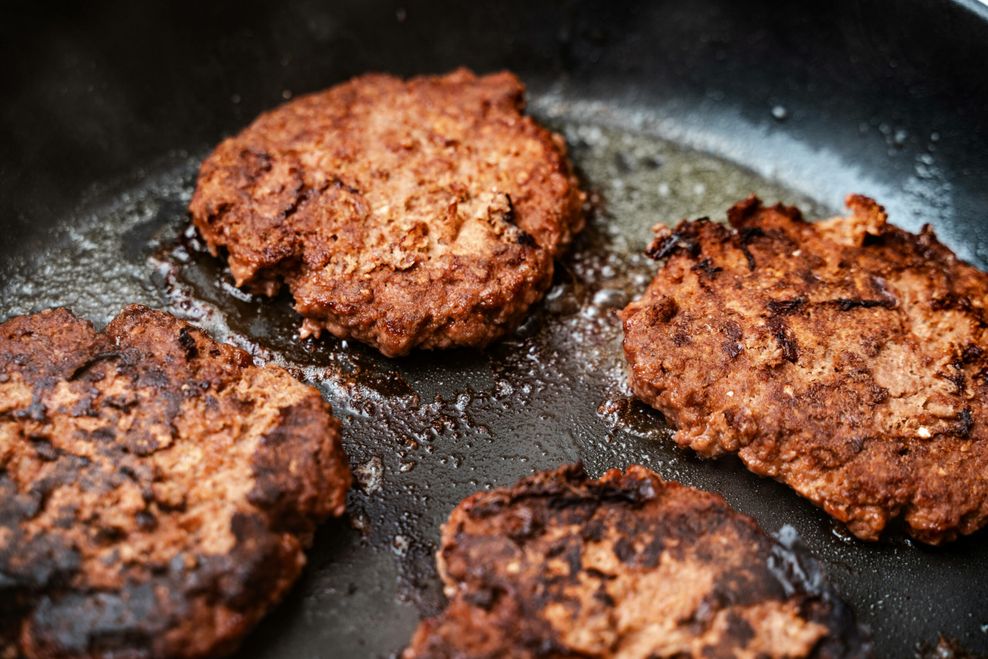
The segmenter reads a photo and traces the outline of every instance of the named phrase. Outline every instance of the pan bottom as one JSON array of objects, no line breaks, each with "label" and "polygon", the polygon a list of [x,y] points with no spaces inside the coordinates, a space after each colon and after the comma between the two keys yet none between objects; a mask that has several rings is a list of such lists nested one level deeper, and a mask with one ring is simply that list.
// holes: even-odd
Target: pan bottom
[{"label": "pan bottom", "polygon": [[440,525],[455,504],[475,490],[509,485],[529,473],[582,459],[593,476],[606,469],[640,462],[668,478],[723,494],[734,507],[757,518],[767,530],[796,535],[823,563],[836,588],[874,631],[880,655],[902,656],[941,631],[988,650],[988,635],[974,636],[970,612],[988,610],[988,596],[974,586],[984,579],[987,553],[973,537],[941,550],[918,548],[901,538],[870,546],[845,538],[823,514],[779,484],[751,475],[734,459],[704,461],[674,447],[662,418],[631,399],[626,383],[617,311],[645,288],[656,266],[642,255],[654,224],[707,215],[719,219],[733,202],[749,194],[800,205],[810,217],[835,211],[740,165],[648,134],[636,126],[599,123],[546,97],[535,97],[532,106],[550,126],[566,135],[573,159],[594,198],[589,226],[557,268],[552,290],[514,335],[484,352],[461,350],[390,360],[359,344],[332,339],[298,342],[298,321],[288,298],[258,299],[236,289],[220,261],[209,256],[188,226],[186,211],[199,158],[177,153],[154,166],[143,179],[95,194],[86,211],[70,221],[44,252],[25,255],[5,266],[0,298],[3,318],[61,304],[102,324],[127,303],[137,302],[164,309],[201,325],[219,339],[244,347],[260,361],[278,363],[322,390],[344,424],[344,441],[357,481],[350,498],[348,520],[327,525],[317,536],[306,575],[287,600],[259,629],[243,654],[265,656],[334,652],[341,656],[388,655],[405,645],[420,616],[436,614],[442,604],[433,562]]}]

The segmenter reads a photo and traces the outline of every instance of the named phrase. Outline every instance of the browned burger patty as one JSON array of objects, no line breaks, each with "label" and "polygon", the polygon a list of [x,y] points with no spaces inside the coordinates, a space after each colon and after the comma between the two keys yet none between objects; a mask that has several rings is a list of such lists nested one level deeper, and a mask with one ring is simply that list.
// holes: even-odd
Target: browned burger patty
[{"label": "browned burger patty", "polygon": [[513,487],[474,494],[456,507],[443,529],[438,565],[450,604],[440,616],[421,623],[404,658],[579,657],[583,658],[708,657],[867,657],[870,647],[847,608],[829,592],[810,593],[805,585],[784,575],[797,558],[759,529],[753,520],[732,510],[720,496],[672,483],[641,466],[607,472],[599,481],[589,479],[578,465],[530,476]]},{"label": "browned burger patty", "polygon": [[303,317],[302,336],[327,330],[340,337],[352,337],[371,344],[390,356],[405,354],[415,347],[483,346],[513,329],[551,282],[554,258],[582,226],[584,197],[568,163],[564,141],[524,115],[524,85],[510,72],[479,77],[463,69],[447,75],[403,80],[385,75],[364,75],[320,93],[304,96],[263,115],[239,135],[222,142],[203,163],[190,209],[194,223],[214,253],[225,248],[236,283],[270,295],[286,282]]},{"label": "browned burger patty", "polygon": [[340,444],[338,425],[316,389],[298,383],[281,367],[254,367],[249,356],[164,313],[132,305],[100,332],[62,308],[16,318],[0,325],[0,621],[0,657],[201,656],[229,652],[299,576],[315,525],[326,516],[342,514],[350,476]]},{"label": "browned burger patty", "polygon": [[988,275],[962,262],[937,240],[928,225],[917,236],[888,224],[884,209],[868,198],[852,195],[846,200],[853,214],[818,223],[805,222],[794,207],[764,207],[755,197],[739,203],[728,212],[729,226],[702,219],[659,230],[649,253],[665,263],[642,298],[624,310],[625,347],[634,393],[666,415],[678,428],[675,441],[708,457],[735,452],[753,472],[778,478],[820,506],[862,539],[876,540],[891,519],[902,516],[914,538],[934,544],[976,531],[988,519],[988,338],[985,309],[988,298]]}]

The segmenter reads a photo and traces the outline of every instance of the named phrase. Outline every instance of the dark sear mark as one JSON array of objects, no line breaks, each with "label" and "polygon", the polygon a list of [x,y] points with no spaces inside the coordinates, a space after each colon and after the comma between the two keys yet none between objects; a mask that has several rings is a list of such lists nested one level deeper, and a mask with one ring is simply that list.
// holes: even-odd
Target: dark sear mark
[{"label": "dark sear mark", "polygon": [[953,365],[954,371],[946,373],[938,373],[939,376],[952,383],[954,387],[954,393],[958,394],[962,394],[966,391],[967,383],[967,378],[961,367],[959,370],[956,365]]},{"label": "dark sear mark", "polygon": [[930,300],[930,306],[935,311],[953,310],[959,311],[976,319],[980,328],[984,328],[988,327],[988,322],[985,317],[985,309],[979,305],[972,303],[970,296],[953,293],[948,293],[947,295],[936,297]]},{"label": "dark sear mark", "polygon": [[713,264],[713,262],[708,258],[704,258],[699,261],[692,269],[705,275],[710,279],[714,279],[723,269]]},{"label": "dark sear mark", "polygon": [[[879,299],[846,298],[839,298],[815,303],[819,304],[835,306],[841,311],[848,311],[859,308],[869,309],[876,308],[895,309],[898,301],[889,298]],[[771,313],[779,315],[789,315],[805,307],[808,303],[807,297],[800,297],[782,300],[771,300],[765,304]]]},{"label": "dark sear mark", "polygon": [[788,315],[793,313],[804,307],[807,301],[805,297],[798,297],[796,298],[781,300],[770,300],[766,306],[771,313],[778,315]]},{"label": "dark sear mark", "polygon": [[959,356],[955,361],[955,365],[959,365],[958,367],[973,363],[982,358],[985,353],[984,349],[977,345],[973,344],[968,344],[963,350]]},{"label": "dark sear mark", "polygon": [[[331,183],[332,187],[338,190],[343,190],[355,197],[361,197],[361,191],[357,188],[347,183],[342,179],[337,176],[332,176]],[[323,189],[328,189],[328,185],[327,187]]]},{"label": "dark sear mark", "polygon": [[739,230],[739,247],[746,259],[749,271],[754,271],[757,265],[754,256],[750,251],[749,246],[755,239],[766,235],[764,231],[758,227],[744,227]]},{"label": "dark sear mark", "polygon": [[849,311],[853,309],[862,308],[868,309],[877,308],[894,309],[898,305],[895,299],[882,299],[878,300],[874,299],[848,298],[839,298],[832,300],[828,300],[823,304],[830,304],[835,306],[841,311]]},{"label": "dark sear mark", "polygon": [[721,329],[726,338],[722,345],[724,351],[732,360],[743,352],[743,344],[741,343],[743,336],[743,331],[740,325],[735,321],[731,320],[726,322]]},{"label": "dark sear mark", "polygon": [[787,325],[781,316],[774,316],[769,319],[768,325],[782,353],[785,360],[794,364],[798,361],[799,355],[798,346]]},{"label": "dark sear mark", "polygon": [[502,216],[503,221],[508,224],[515,225],[516,223],[516,210],[510,194],[505,193],[505,197],[508,209]]},{"label": "dark sear mark", "polygon": [[[700,254],[700,246],[696,239],[696,232],[690,228],[680,231],[671,231],[663,226],[658,232],[656,236],[645,250],[645,255],[653,260],[660,261],[666,259],[674,253],[680,251],[684,252],[693,258],[698,258]],[[696,223],[709,223],[708,218],[699,218]]]},{"label": "dark sear mark", "polygon": [[119,359],[125,360],[124,354],[119,351],[104,351],[96,354],[86,359],[67,375],[67,380],[71,381],[79,378],[82,374],[101,362]]},{"label": "dark sear mark", "polygon": [[645,252],[646,256],[656,261],[660,261],[666,258],[676,250],[680,245],[680,238],[679,234],[675,233],[656,239],[646,248]]},{"label": "dark sear mark", "polygon": [[184,350],[186,359],[188,361],[192,361],[198,355],[198,351],[195,340],[191,335],[188,328],[184,327],[179,331],[178,338],[179,343]]},{"label": "dark sear mark", "polygon": [[656,322],[664,324],[670,322],[679,313],[679,308],[675,300],[669,296],[661,300],[652,311]]},{"label": "dark sear mark", "polygon": [[38,436],[30,436],[29,440],[39,457],[48,462],[54,461],[58,458],[59,452],[52,444],[50,440],[46,437]]},{"label": "dark sear mark", "polygon": [[958,436],[965,438],[970,438],[973,429],[975,424],[973,414],[970,407],[965,407],[957,416],[955,424],[954,431]]}]

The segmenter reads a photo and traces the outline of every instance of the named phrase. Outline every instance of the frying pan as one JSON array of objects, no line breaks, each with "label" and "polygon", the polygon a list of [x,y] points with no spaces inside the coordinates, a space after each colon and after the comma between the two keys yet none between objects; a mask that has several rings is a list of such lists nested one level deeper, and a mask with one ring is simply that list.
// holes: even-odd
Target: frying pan
[{"label": "frying pan", "polygon": [[[637,256],[654,223],[723,212],[730,202],[751,192],[801,203],[815,213],[837,212],[845,192],[869,193],[885,204],[894,222],[914,230],[927,221],[963,258],[988,267],[988,10],[975,2],[901,0],[790,2],[538,2],[505,0],[496,3],[284,0],[277,3],[7,3],[0,21],[0,229],[0,318],[59,303],[102,323],[130,300],[167,308],[318,385],[344,421],[347,450],[358,476],[347,518],[327,524],[319,531],[304,578],[248,640],[240,653],[250,657],[389,656],[401,650],[421,616],[436,613],[444,603],[433,563],[440,523],[459,500],[477,489],[508,485],[532,471],[582,459],[591,473],[639,461],[674,479],[722,493],[731,504],[817,556],[833,584],[872,631],[881,657],[903,657],[944,632],[975,652],[988,653],[988,536],[983,532],[937,549],[914,544],[894,529],[876,545],[854,541],[821,512],[777,483],[751,475],[734,459],[703,461],[673,447],[662,418],[629,400],[620,360],[616,308],[641,291],[654,267]],[[422,353],[387,361],[362,346],[330,339],[300,345],[293,337],[297,321],[287,299],[255,300],[233,290],[221,263],[202,254],[184,213],[199,161],[213,144],[286,98],[374,70],[405,75],[446,71],[462,65],[481,71],[512,68],[528,83],[531,112],[566,135],[595,204],[590,228],[559,266],[553,290],[517,334],[483,352]]]}]

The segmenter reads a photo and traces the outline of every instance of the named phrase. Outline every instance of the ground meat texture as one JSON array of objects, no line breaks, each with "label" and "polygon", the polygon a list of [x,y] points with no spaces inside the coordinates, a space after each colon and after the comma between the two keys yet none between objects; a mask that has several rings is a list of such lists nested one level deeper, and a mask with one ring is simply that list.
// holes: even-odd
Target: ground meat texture
[{"label": "ground meat texture", "polygon": [[328,516],[342,514],[350,476],[340,444],[338,424],[316,389],[297,382],[282,368],[254,366],[246,352],[214,341],[203,332],[164,313],[132,305],[100,332],[62,308],[15,318],[0,325],[0,621],[0,657],[205,656],[231,652],[246,632],[280,599],[299,574],[316,524]]},{"label": "ground meat texture", "polygon": [[985,310],[988,299],[988,275],[962,262],[936,238],[928,225],[917,236],[888,224],[885,210],[869,198],[853,195],[847,200],[851,215],[814,223],[804,221],[796,209],[783,206],[766,207],[753,197],[728,211],[729,226],[702,219],[659,230],[648,253],[665,262],[642,298],[624,309],[624,345],[634,394],[663,413],[678,429],[674,440],[708,457],[735,452],[754,473],[775,477],[820,506],[863,540],[876,540],[890,521],[901,516],[911,536],[933,545],[979,529],[988,517],[988,339]]},{"label": "ground meat texture", "polygon": [[297,311],[303,316],[302,337],[327,331],[369,343],[390,356],[406,354],[414,348],[481,347],[515,328],[552,281],[553,260],[582,226],[584,196],[567,160],[564,140],[524,115],[524,85],[510,72],[479,77],[463,69],[447,75],[414,78],[406,82],[388,75],[365,75],[318,93],[299,98],[263,115],[238,135],[221,143],[202,165],[190,210],[194,223],[214,254],[225,249],[236,285],[271,295],[285,282],[292,293]]},{"label": "ground meat texture", "polygon": [[443,613],[422,623],[404,654],[405,659],[519,657],[641,658],[652,657],[867,657],[871,648],[849,609],[829,592],[809,592],[803,584],[784,576],[796,557],[759,529],[753,520],[732,510],[720,496],[665,481],[645,467],[632,466],[625,472],[611,470],[599,480],[590,480],[579,466],[570,466],[528,477],[513,487],[475,494],[457,505],[444,527],[437,562],[449,602]]}]

